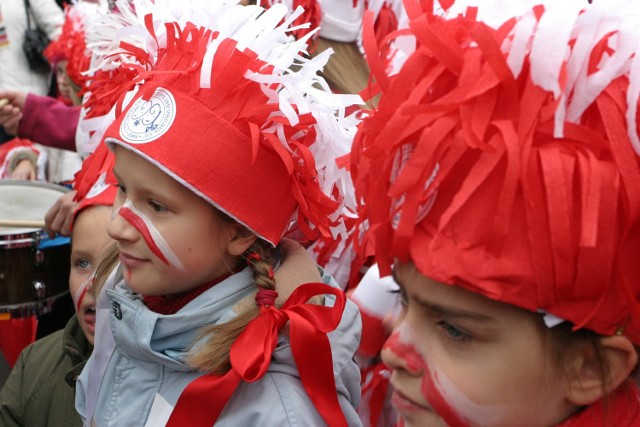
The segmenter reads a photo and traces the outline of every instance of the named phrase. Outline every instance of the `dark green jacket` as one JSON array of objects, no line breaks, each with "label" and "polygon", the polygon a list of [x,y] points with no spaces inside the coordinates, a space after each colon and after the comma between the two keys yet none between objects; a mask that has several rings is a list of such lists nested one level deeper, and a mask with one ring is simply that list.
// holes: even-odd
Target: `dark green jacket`
[{"label": "dark green jacket", "polygon": [[75,314],[68,323],[65,329],[53,333],[35,342],[23,350],[0,393],[0,427],[24,426],[29,427],[55,427],[82,426],[81,419],[74,409],[75,381],[92,350],[80,327]]}]

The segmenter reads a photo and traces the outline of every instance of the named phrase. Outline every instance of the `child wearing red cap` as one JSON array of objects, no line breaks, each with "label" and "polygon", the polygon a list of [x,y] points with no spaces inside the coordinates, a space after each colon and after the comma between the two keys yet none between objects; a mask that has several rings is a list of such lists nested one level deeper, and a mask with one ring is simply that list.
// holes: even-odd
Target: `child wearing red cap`
[{"label": "child wearing red cap", "polygon": [[318,89],[327,84],[316,74],[322,62],[303,57],[304,41],[294,42],[286,35],[290,22],[284,7],[239,6],[237,1],[161,1],[118,4],[132,24],[119,34],[136,36],[118,49],[136,59],[122,64],[130,77],[122,89],[133,89],[117,103],[116,117],[103,138],[115,155],[114,173],[120,188],[108,232],[117,243],[119,264],[106,282],[97,302],[96,348],[78,382],[76,405],[87,425],[323,425],[360,425],[355,409],[360,395],[358,368],[352,359],[359,341],[360,323],[357,310],[328,276],[298,287],[282,286],[274,272],[279,270],[281,238],[292,225],[309,235],[341,233],[347,208],[342,181],[348,174],[334,172],[335,158],[348,142],[343,98]]},{"label": "child wearing red cap", "polygon": [[79,205],[74,214],[73,229],[71,235],[71,265],[69,277],[69,289],[76,311],[64,329],[55,332],[35,342],[22,351],[0,394],[0,425],[5,427],[20,426],[82,426],[82,421],[75,409],[75,381],[93,350],[95,319],[95,302],[91,289],[92,277],[102,253],[110,240],[107,231],[111,209],[116,193],[115,180],[109,179],[113,156],[106,148],[98,151],[85,160],[82,170],[76,174],[74,184]]},{"label": "child wearing red cap", "polygon": [[434,14],[434,2],[405,1],[416,48],[397,75],[386,76],[381,58],[368,58],[382,94],[378,108],[363,121],[352,150],[352,174],[361,208],[362,238],[356,243],[361,254],[373,249],[382,274],[394,274],[404,300],[404,311],[383,349],[383,360],[391,370],[392,402],[405,426],[640,426],[640,395],[631,375],[637,366],[640,335],[640,149],[637,126],[640,79],[638,36],[640,15],[630,2],[613,1],[588,3],[582,1],[482,2],[478,8],[443,0]]},{"label": "child wearing red cap", "polygon": [[48,60],[54,72],[56,78],[58,99],[68,105],[79,105],[83,102],[81,98],[85,88],[87,77],[81,74],[89,69],[90,58],[86,53],[85,34],[84,25],[87,18],[97,9],[97,5],[84,1],[80,1],[65,6],[65,19],[60,36],[47,47],[43,53]]}]

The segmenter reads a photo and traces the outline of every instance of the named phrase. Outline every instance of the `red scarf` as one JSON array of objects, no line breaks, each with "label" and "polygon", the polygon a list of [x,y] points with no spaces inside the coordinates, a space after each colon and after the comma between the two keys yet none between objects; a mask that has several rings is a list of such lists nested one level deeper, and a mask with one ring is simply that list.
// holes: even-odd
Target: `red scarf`
[{"label": "red scarf", "polygon": [[637,385],[632,380],[628,380],[617,388],[615,392],[611,394],[605,404],[603,399],[587,407],[556,427],[636,427],[640,426],[640,392]]},{"label": "red scarf", "polygon": [[213,281],[190,291],[179,294],[168,296],[163,295],[157,296],[143,296],[143,300],[146,306],[152,311],[160,314],[167,315],[175,314],[179,310],[191,301],[210,288],[226,279],[237,271],[233,271],[221,276]]}]

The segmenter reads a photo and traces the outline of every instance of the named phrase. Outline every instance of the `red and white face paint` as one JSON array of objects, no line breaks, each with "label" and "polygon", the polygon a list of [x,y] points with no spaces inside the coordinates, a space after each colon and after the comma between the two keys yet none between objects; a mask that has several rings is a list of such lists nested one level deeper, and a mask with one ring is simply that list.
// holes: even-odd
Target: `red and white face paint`
[{"label": "red and white face paint", "polygon": [[523,420],[539,426],[556,425],[574,413],[577,407],[569,401],[566,394],[568,378],[554,351],[544,343],[546,328],[542,322],[541,315],[489,299],[465,289],[433,280],[419,272],[412,263],[398,264],[394,267],[394,275],[403,295],[404,312],[382,351],[383,362],[392,370],[390,382],[395,389],[392,402],[408,426],[482,426],[491,427],[521,425]]},{"label": "red and white face paint", "polygon": [[80,312],[81,306],[87,292],[89,290],[93,283],[95,277],[96,276],[92,275],[84,281],[83,281],[80,287],[76,291],[72,297],[75,306],[76,312]]},{"label": "red and white face paint", "polygon": [[385,349],[402,361],[401,365],[408,374],[420,382],[420,399],[427,403],[446,425],[450,426],[465,427],[473,425],[486,426],[493,425],[500,422],[506,410],[505,405],[483,405],[473,402],[446,374],[435,362],[430,354],[429,346],[420,351],[414,345],[416,333],[403,323],[399,328],[397,328],[385,344]]},{"label": "red and white face paint", "polygon": [[127,199],[117,213],[140,233],[147,245],[154,255],[158,257],[164,264],[172,266],[184,271],[184,266],[180,260],[170,247],[159,231],[154,225],[152,221],[141,212],[134,207],[130,200]]}]

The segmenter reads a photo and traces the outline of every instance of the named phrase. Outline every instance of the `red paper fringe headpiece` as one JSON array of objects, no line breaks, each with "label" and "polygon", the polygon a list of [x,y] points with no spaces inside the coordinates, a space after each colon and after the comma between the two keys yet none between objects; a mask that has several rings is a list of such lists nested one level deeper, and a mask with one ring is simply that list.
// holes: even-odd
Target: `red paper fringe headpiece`
[{"label": "red paper fringe headpiece", "polygon": [[85,17],[84,12],[78,4],[74,4],[65,6],[65,19],[60,36],[47,47],[43,54],[53,66],[63,60],[67,60],[66,73],[73,82],[81,88],[84,88],[87,78],[81,74],[89,69],[90,57],[85,45],[84,23]]},{"label": "red paper fringe headpiece", "polygon": [[85,208],[91,206],[102,205],[109,206],[113,205],[117,192],[117,181],[112,171],[114,164],[114,155],[105,144],[100,144],[94,152],[83,161],[81,169],[75,174],[74,179],[73,187],[76,192],[74,200],[79,203],[74,212],[74,218]]},{"label": "red paper fringe headpiece", "polygon": [[[340,112],[339,97],[328,93],[321,94],[313,85],[318,82],[324,83],[314,71],[321,66],[319,61],[305,59],[297,55],[304,42],[292,43],[285,35],[288,23],[260,32],[261,25],[273,25],[273,16],[285,17],[283,8],[271,9],[263,13],[261,9],[239,8],[234,13],[244,13],[255,20],[253,26],[242,21],[237,37],[249,46],[241,49],[235,39],[189,22],[182,24],[172,22],[155,29],[152,14],[145,17],[147,30],[158,49],[146,50],[123,43],[121,55],[136,59],[121,65],[121,74],[130,77],[124,89],[138,87],[136,97],[122,112],[117,108],[117,120],[105,133],[105,141],[123,146],[140,154],[197,194],[274,245],[290,227],[295,212],[297,227],[311,238],[344,230],[342,214],[346,201],[342,184],[332,179],[331,162],[325,163],[332,154],[323,141],[323,128],[340,135],[344,112]],[[176,102],[168,114],[174,117],[163,134],[143,143],[127,139],[124,129],[134,109],[139,108],[155,96],[164,96],[168,103]],[[322,156],[326,169],[316,169]],[[296,72],[286,68],[293,64],[300,69]],[[141,122],[133,120],[130,124],[135,127]],[[259,52],[251,51],[252,42]]]},{"label": "red paper fringe headpiece", "polygon": [[[377,110],[363,122],[353,147],[352,174],[361,208],[360,225],[365,229],[355,245],[359,255],[355,267],[373,252],[383,274],[389,274],[393,260],[412,261],[425,276],[531,310],[542,310],[597,332],[611,335],[620,327],[638,345],[640,341],[640,159],[632,147],[636,123],[627,119],[628,109],[637,108],[637,75],[632,74],[633,51],[622,61],[613,53],[626,47],[621,23],[638,15],[603,3],[570,15],[555,16],[553,7],[534,7],[523,17],[510,19],[495,28],[476,19],[476,9],[470,9],[465,16],[448,19],[433,15],[433,1],[406,1],[417,47],[396,77],[386,76],[371,33],[365,40],[371,68],[382,96]],[[547,40],[545,31],[558,30],[556,21],[571,26],[567,33],[566,55],[559,55],[557,74],[538,62],[554,54],[546,47],[563,39]],[[592,78],[616,65],[620,70],[595,93]],[[590,19],[617,25],[594,39]],[[582,114],[558,121],[588,96],[594,97]],[[586,41],[594,42],[586,57],[574,57],[574,49],[583,48]],[[514,57],[520,57],[522,69],[514,71]],[[521,24],[530,26],[528,32],[519,32]],[[575,70],[584,61],[584,72]],[[515,46],[525,46],[524,51],[515,51]]]}]

